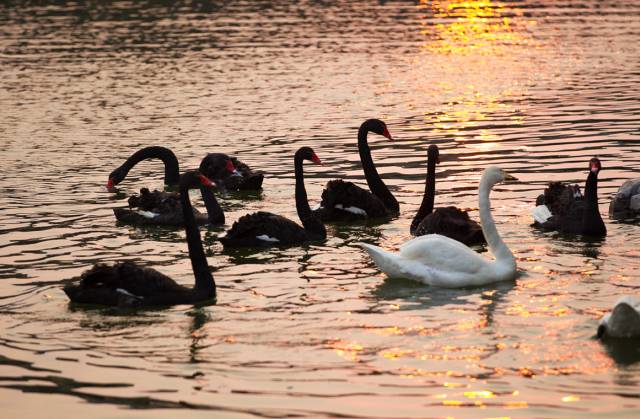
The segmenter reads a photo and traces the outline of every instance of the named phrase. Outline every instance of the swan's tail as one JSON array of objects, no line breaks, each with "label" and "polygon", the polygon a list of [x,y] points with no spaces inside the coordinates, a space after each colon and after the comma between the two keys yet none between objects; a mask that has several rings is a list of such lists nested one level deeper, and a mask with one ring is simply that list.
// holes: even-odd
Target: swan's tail
[{"label": "swan's tail", "polygon": [[358,243],[364,249],[365,249],[379,269],[385,273],[388,276],[392,278],[406,278],[406,272],[402,269],[402,265],[400,262],[400,256],[385,250],[377,246],[364,243]]},{"label": "swan's tail", "polygon": [[544,224],[550,217],[551,219],[552,214],[548,207],[545,205],[538,205],[530,210],[531,213],[535,221],[541,224]]}]

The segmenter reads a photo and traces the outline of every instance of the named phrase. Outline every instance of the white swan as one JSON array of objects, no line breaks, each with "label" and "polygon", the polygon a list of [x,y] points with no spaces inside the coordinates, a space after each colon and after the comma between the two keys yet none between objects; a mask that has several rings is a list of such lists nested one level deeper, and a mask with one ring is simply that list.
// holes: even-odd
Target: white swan
[{"label": "white swan", "polygon": [[597,337],[602,338],[610,337],[617,338],[625,338],[640,337],[640,298],[628,295],[621,298],[617,301],[611,313],[605,314],[600,321],[597,332]]},{"label": "white swan", "polygon": [[494,185],[505,180],[515,180],[515,178],[497,167],[489,167],[483,172],[479,187],[479,209],[482,230],[491,251],[495,255],[496,261],[489,261],[462,243],[441,235],[433,234],[417,237],[401,246],[399,254],[388,252],[379,247],[367,244],[360,244],[369,254],[378,267],[390,277],[408,278],[434,286],[454,288],[477,286],[500,281],[513,280],[516,275],[516,261],[512,253],[502,240],[498,233],[490,211],[489,192]]},{"label": "white swan", "polygon": [[614,219],[634,218],[640,215],[640,178],[636,178],[623,183],[610,203],[609,212],[609,216]]}]

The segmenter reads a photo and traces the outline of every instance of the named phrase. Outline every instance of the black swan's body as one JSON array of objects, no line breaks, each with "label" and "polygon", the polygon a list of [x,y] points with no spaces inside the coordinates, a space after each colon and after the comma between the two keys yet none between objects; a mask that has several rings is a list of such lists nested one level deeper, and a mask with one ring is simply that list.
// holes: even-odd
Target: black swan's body
[{"label": "black swan's body", "polygon": [[296,184],[295,191],[296,207],[302,226],[287,218],[267,212],[258,212],[246,215],[237,220],[225,236],[219,239],[225,247],[265,246],[280,245],[291,245],[313,240],[323,240],[327,237],[324,225],[312,212],[309,206],[303,176],[303,160],[308,160],[318,164],[321,162],[310,147],[302,147],[295,154],[294,160]]},{"label": "black swan's body", "polygon": [[64,291],[72,302],[78,303],[128,307],[173,305],[178,304],[190,304],[209,300],[216,301],[216,286],[207,262],[189,198],[188,189],[201,184],[210,187],[210,181],[198,172],[187,172],[180,177],[179,185],[182,210],[185,215],[184,222],[189,254],[195,279],[195,286],[191,288],[180,285],[170,278],[154,269],[141,267],[132,262],[123,262],[113,265],[97,264],[81,275],[79,283],[66,285]]},{"label": "black swan's body", "polygon": [[227,157],[226,155],[218,153],[209,153],[203,160],[200,169],[204,175],[215,181],[219,185],[224,186],[225,190],[238,191],[256,191],[262,189],[262,185],[264,177],[263,173],[254,172],[244,163],[233,157],[230,158],[235,169],[232,173],[224,169],[224,165],[220,165],[221,157]]},{"label": "black swan's body", "polygon": [[453,206],[441,208],[433,209],[435,196],[435,171],[436,163],[439,163],[439,151],[437,145],[431,145],[428,150],[427,176],[425,182],[425,190],[422,202],[420,207],[410,226],[410,232],[415,236],[420,236],[428,234],[439,234],[453,239],[468,245],[486,243],[481,226],[475,221],[470,219],[468,213]]},{"label": "black swan's body", "polygon": [[601,162],[596,158],[591,158],[589,165],[589,172],[585,186],[585,195],[583,196],[578,185],[570,185],[559,182],[551,182],[542,195],[538,196],[535,207],[532,211],[534,218],[534,226],[547,230],[558,231],[562,233],[592,236],[606,236],[606,228],[599,211],[597,192],[597,177],[601,167]]},{"label": "black swan's body", "polygon": [[[135,195],[129,198],[129,208],[114,208],[114,214],[117,220],[125,223],[139,225],[168,225],[179,226],[184,223],[179,193],[175,192],[167,192],[142,188],[139,195]],[[157,158],[163,161],[165,168],[165,185],[172,187],[177,186],[179,178],[179,164],[174,152],[164,147],[153,146],[144,148],[135,153],[109,175],[107,188],[111,188],[121,182],[138,162],[147,159]],[[201,194],[207,210],[207,214],[200,213],[197,209],[193,209],[196,223],[200,225],[209,223],[213,225],[224,224],[225,218],[210,187],[200,186]],[[221,158],[226,158],[226,164],[222,166],[229,173],[236,171],[228,156],[220,154]]]},{"label": "black swan's body", "polygon": [[347,221],[387,216],[399,212],[399,204],[380,177],[373,162],[367,140],[367,136],[369,131],[392,139],[385,123],[376,119],[371,119],[366,121],[360,126],[358,134],[358,148],[366,180],[371,192],[364,189],[350,182],[339,180],[333,180],[328,182],[322,194],[320,208],[315,211],[323,221]]}]

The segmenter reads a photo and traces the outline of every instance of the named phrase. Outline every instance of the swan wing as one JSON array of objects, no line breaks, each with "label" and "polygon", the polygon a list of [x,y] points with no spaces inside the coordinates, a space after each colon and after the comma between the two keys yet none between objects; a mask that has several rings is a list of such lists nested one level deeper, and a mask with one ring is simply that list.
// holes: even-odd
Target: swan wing
[{"label": "swan wing", "polygon": [[479,272],[488,266],[491,262],[483,258],[477,253],[465,245],[457,241],[441,235],[433,234],[414,238],[401,246],[399,254],[406,260],[416,261],[438,271],[464,274],[474,274]]},{"label": "swan wing", "polygon": [[483,285],[491,282],[495,282],[495,280],[486,266],[482,266],[479,271],[464,272],[462,271],[447,271],[432,267],[425,264],[420,260],[404,258],[401,254],[389,252],[379,247],[367,244],[360,244],[369,254],[378,268],[391,278],[407,278],[433,286],[449,288],[459,288]]}]

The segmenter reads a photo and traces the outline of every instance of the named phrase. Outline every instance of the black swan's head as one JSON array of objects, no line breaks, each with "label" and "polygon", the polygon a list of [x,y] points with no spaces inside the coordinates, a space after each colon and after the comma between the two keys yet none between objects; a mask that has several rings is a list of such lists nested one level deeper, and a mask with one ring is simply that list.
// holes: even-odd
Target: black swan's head
[{"label": "black swan's head", "polygon": [[362,124],[361,128],[363,128],[367,131],[370,131],[383,136],[389,139],[393,139],[387,128],[386,124],[382,121],[378,119],[369,119]]},{"label": "black swan's head", "polygon": [[312,148],[304,146],[299,149],[296,153],[296,157],[303,158],[301,159],[311,161],[317,164],[322,164],[321,161],[315,153]]},{"label": "black swan's head", "polygon": [[237,174],[236,169],[231,159],[228,155],[221,153],[208,153],[201,162],[199,169],[202,174],[214,181],[223,179],[233,174]]},{"label": "black swan's head", "polygon": [[594,157],[590,160],[589,165],[589,167],[590,171],[596,174],[598,174],[602,167],[599,159],[595,157]]},{"label": "black swan's head", "polygon": [[189,189],[198,188],[201,186],[210,187],[215,187],[215,183],[198,170],[191,170],[183,173],[180,177],[180,188],[185,187]]},{"label": "black swan's head", "polygon": [[125,169],[121,167],[119,167],[111,172],[109,176],[107,185],[107,189],[111,189],[116,185],[118,184],[126,177],[127,173]]},{"label": "black swan's head", "polygon": [[438,145],[433,144],[429,146],[428,151],[428,160],[434,162],[438,164],[440,163],[439,156],[439,150],[437,146]]}]

